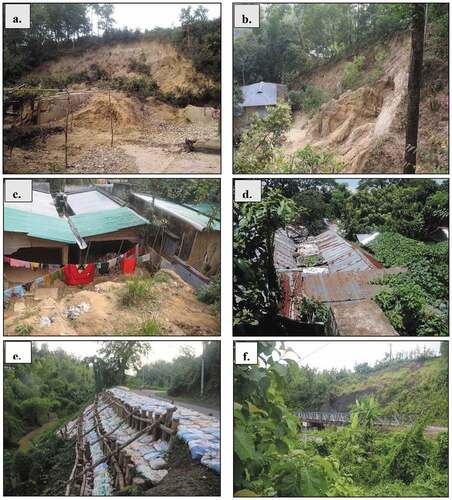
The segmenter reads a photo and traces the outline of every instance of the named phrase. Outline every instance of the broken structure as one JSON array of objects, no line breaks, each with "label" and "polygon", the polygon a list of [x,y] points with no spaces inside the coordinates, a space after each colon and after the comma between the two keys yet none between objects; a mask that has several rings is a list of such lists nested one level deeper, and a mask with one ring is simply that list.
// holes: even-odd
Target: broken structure
[{"label": "broken structure", "polygon": [[328,229],[315,237],[306,237],[299,228],[290,227],[285,230],[281,229],[276,233],[274,258],[275,267],[280,279],[283,296],[280,311],[283,316],[293,320],[298,320],[300,315],[300,307],[303,297],[327,305],[330,312],[330,320],[326,328],[329,335],[373,336],[391,336],[398,335],[382,311],[372,299],[381,287],[375,283],[385,275],[401,272],[399,268],[387,269],[370,254],[362,248],[344,239],[338,234],[334,225],[328,225]]}]

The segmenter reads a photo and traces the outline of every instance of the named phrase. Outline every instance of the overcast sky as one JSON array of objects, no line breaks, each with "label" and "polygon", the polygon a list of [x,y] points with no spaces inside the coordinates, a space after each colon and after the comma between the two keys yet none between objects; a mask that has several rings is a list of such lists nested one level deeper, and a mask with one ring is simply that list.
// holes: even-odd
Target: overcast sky
[{"label": "overcast sky", "polygon": [[[186,346],[192,347],[196,355],[200,355],[202,351],[202,341],[148,341],[151,345],[151,352],[142,360],[147,363],[160,360],[171,361],[179,355],[181,347]],[[58,341],[36,342],[39,346],[46,343],[51,351],[57,350],[59,348],[80,358],[92,356],[96,353],[101,346],[100,342],[96,341],[80,341]]]},{"label": "overcast sky", "polygon": [[[191,5],[194,11],[199,5],[203,5],[207,10],[209,19],[220,18],[220,5],[216,4],[184,4],[176,3],[174,4],[114,4],[113,19],[116,21],[115,28],[122,28],[126,26],[130,29],[150,30],[156,27],[167,28],[180,25],[179,18],[181,9]],[[94,27],[97,29],[95,20],[94,18]]]},{"label": "overcast sky", "polygon": [[424,345],[428,348],[433,350],[439,353],[440,341],[397,341],[391,342],[385,341],[373,341],[369,340],[361,341],[349,341],[340,339],[340,341],[287,341],[285,345],[292,348],[298,355],[302,359],[297,359],[296,355],[291,352],[288,356],[304,366],[308,365],[313,368],[317,368],[321,370],[335,368],[339,369],[343,368],[352,369],[355,364],[366,362],[372,365],[378,360],[383,359],[386,352],[390,351],[390,344],[392,344],[392,351],[394,356],[398,352],[406,352],[414,350],[418,347],[422,350]]}]

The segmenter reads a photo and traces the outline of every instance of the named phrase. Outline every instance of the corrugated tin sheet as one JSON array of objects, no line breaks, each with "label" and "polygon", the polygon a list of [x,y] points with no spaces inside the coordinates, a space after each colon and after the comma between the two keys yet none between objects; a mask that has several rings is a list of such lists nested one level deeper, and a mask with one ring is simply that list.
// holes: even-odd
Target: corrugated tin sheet
[{"label": "corrugated tin sheet", "polygon": [[62,218],[39,214],[29,212],[12,208],[4,207],[4,231],[24,233],[31,237],[66,243],[76,243],[75,237],[70,228],[66,219]]},{"label": "corrugated tin sheet", "polygon": [[129,208],[125,207],[118,208],[91,213],[84,213],[70,217],[79,233],[83,237],[98,235],[117,231],[123,229],[148,224],[148,221]]},{"label": "corrugated tin sheet", "polygon": [[68,194],[67,199],[69,205],[75,214],[80,214],[114,209],[120,207],[120,205],[96,190],[91,190],[91,191]]},{"label": "corrugated tin sheet", "polygon": [[49,193],[45,193],[38,191],[33,190],[33,201],[29,203],[9,203],[5,202],[3,207],[6,207],[23,211],[36,214],[45,215],[57,218],[59,217],[52,197]]},{"label": "corrugated tin sheet", "polygon": [[327,261],[330,272],[347,271],[364,271],[378,267],[378,263],[363,252],[361,250],[345,240],[332,230],[328,230],[318,235],[315,239],[320,251],[320,255]]},{"label": "corrugated tin sheet", "polygon": [[[155,198],[155,205],[158,209],[184,221],[194,227],[199,231],[205,230],[209,224],[210,217],[203,214],[189,207],[168,201]],[[220,231],[221,227],[220,221],[216,217],[211,224],[211,229],[215,231]],[[135,193],[133,194],[151,204],[153,203],[153,196]]]},{"label": "corrugated tin sheet", "polygon": [[260,82],[258,83],[241,87],[243,95],[243,100],[242,107],[268,106],[277,104],[277,84],[273,83]]},{"label": "corrugated tin sheet", "polygon": [[284,229],[280,229],[275,232],[274,253],[274,263],[276,270],[291,269],[298,267],[294,254],[297,248],[295,242],[289,237]]},{"label": "corrugated tin sheet", "polygon": [[379,232],[375,232],[371,234],[358,234],[356,235],[357,239],[360,243],[361,244],[365,246],[366,245],[370,242],[374,240],[380,233]]}]

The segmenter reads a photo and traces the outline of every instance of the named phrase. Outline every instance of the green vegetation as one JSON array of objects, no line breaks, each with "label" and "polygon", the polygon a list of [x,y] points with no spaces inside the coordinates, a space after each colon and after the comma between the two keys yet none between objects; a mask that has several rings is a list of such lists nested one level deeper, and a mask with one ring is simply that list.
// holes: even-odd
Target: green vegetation
[{"label": "green vegetation", "polygon": [[239,146],[235,152],[234,161],[234,173],[264,173],[268,172],[289,173],[339,173],[346,165],[338,161],[333,153],[316,151],[309,145],[288,156],[284,154],[282,147],[286,139],[285,134],[289,129],[292,117],[290,107],[286,104],[282,104],[272,107],[268,107],[266,116],[262,117],[256,114],[252,117],[250,125],[241,136]]},{"label": "green vegetation", "polygon": [[[242,86],[260,81],[281,82],[289,85],[290,90],[300,91],[304,82],[313,70],[322,66],[356,54],[388,39],[393,33],[404,31],[410,26],[410,6],[396,3],[388,4],[294,4],[269,5],[262,9],[260,28],[256,30],[247,30],[234,40],[234,75]],[[428,14],[428,24],[431,31],[435,48],[435,56],[446,62],[448,53],[448,10],[446,5],[437,3],[429,5]],[[359,68],[363,65],[356,61],[347,71],[346,82],[354,85],[359,77]]]},{"label": "green vegetation", "polygon": [[125,281],[125,288],[120,298],[122,306],[127,307],[134,306],[156,300],[157,299],[153,290],[153,286],[154,284],[152,278],[144,278],[135,276]]},{"label": "green vegetation", "polygon": [[[186,396],[213,401],[218,403],[220,398],[220,343],[215,341],[204,341],[204,352],[202,356],[196,356],[191,348],[181,348],[180,355],[170,362],[161,361],[145,365],[137,371],[136,380],[142,388],[156,389],[165,391],[170,396],[177,397]],[[204,394],[200,395],[201,381],[201,367],[202,359],[204,359],[204,365],[205,381]]]},{"label": "green vegetation", "polygon": [[[234,490],[238,496],[448,496],[448,436],[446,432],[439,433],[437,437],[427,438],[424,430],[426,425],[439,421],[428,412],[435,411],[443,425],[447,423],[447,404],[437,411],[434,404],[448,400],[448,357],[445,351],[440,358],[428,353],[408,353],[392,360],[388,357],[373,368],[367,365],[368,374],[363,373],[363,365],[353,371],[341,370],[327,370],[320,372],[300,365],[294,360],[293,351],[273,342],[258,342],[259,366],[234,366]],[[347,391],[347,386],[357,382],[365,384],[373,394],[354,400],[350,397],[351,423],[342,427],[328,427],[323,430],[302,430],[292,409],[318,409],[323,401],[331,403],[340,391]],[[417,410],[414,426],[382,431],[375,423],[380,415],[392,415],[399,393],[411,406],[405,410]],[[392,393],[388,373],[399,383]],[[434,365],[437,378],[433,379],[427,374]],[[381,377],[386,377],[384,388],[378,385]],[[382,392],[386,394],[385,398],[379,397]],[[430,391],[425,390],[430,383]]]},{"label": "green vegetation", "polygon": [[16,446],[20,437],[54,418],[61,418],[72,414],[95,393],[93,373],[86,363],[62,351],[49,351],[47,345],[43,344],[40,349],[33,347],[33,364],[8,366],[4,370],[4,443],[7,448]]},{"label": "green vegetation", "polygon": [[329,96],[319,88],[309,83],[305,87],[298,91],[293,90],[289,92],[289,100],[293,111],[302,111],[311,115],[320,108],[321,105],[329,99]]},{"label": "green vegetation", "polygon": [[[448,241],[435,241],[443,234],[439,228],[448,225],[448,181],[439,183],[428,179],[362,179],[354,192],[334,180],[310,180],[265,179],[261,203],[238,203],[234,205],[234,324],[237,332],[263,327],[269,316],[277,314],[281,295],[280,284],[269,270],[267,255],[274,252],[273,240],[265,235],[267,230],[275,231],[291,223],[305,228],[312,237],[326,229],[325,219],[336,223],[342,235],[356,245],[356,234],[381,232],[366,248],[386,267],[399,267],[401,272],[387,276],[381,283],[383,287],[374,298],[400,335],[448,335]],[[326,318],[325,311],[304,300],[300,305],[302,318]],[[304,262],[305,267],[315,265],[318,259],[315,255]]]},{"label": "green vegetation", "polygon": [[212,305],[213,309],[218,312],[220,311],[221,301],[221,279],[220,275],[215,276],[208,285],[202,288],[197,291],[197,298],[202,302]]},{"label": "green vegetation", "polygon": [[364,56],[355,56],[352,62],[347,63],[344,70],[344,74],[341,81],[341,86],[343,90],[346,90],[358,88],[362,84],[362,80],[364,61]]}]

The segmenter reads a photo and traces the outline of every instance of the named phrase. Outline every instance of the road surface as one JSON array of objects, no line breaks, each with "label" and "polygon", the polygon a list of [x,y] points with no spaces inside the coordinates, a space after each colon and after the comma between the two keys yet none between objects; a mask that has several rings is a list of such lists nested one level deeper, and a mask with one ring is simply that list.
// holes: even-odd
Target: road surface
[{"label": "road surface", "polygon": [[174,402],[175,406],[179,404],[184,407],[196,411],[205,415],[212,416],[220,420],[220,410],[205,407],[200,405],[196,405],[182,400],[178,400],[177,398],[165,397],[156,394],[154,391],[146,389],[142,389],[140,390],[134,390],[132,391],[142,396],[146,396],[164,401],[170,402]]}]

